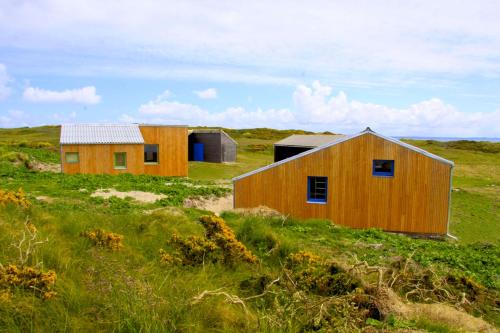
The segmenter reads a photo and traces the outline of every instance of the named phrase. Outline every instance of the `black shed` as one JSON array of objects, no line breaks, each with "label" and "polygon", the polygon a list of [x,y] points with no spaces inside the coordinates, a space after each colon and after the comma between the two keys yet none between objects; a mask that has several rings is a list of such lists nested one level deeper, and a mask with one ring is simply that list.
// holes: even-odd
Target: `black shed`
[{"label": "black shed", "polygon": [[188,141],[188,157],[190,161],[201,161],[221,163],[224,162],[235,162],[237,153],[237,142],[228,135],[227,133],[220,129],[194,129],[189,132]]},{"label": "black shed", "polygon": [[274,162],[277,162],[323,145],[339,139],[344,137],[344,135],[299,135],[295,134],[275,143],[274,146]]}]

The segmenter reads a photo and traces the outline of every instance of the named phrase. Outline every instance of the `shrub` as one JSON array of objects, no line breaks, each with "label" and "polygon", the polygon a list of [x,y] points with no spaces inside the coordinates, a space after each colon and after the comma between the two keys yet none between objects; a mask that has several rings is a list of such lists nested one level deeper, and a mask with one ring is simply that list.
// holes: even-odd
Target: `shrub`
[{"label": "shrub", "polygon": [[340,267],[334,263],[322,260],[320,257],[307,252],[301,251],[301,252],[290,254],[287,259],[287,269],[296,282],[298,287],[304,290],[310,291],[316,294],[324,296],[343,295],[347,294],[351,292],[361,285],[360,281],[346,272]]},{"label": "shrub", "polygon": [[28,208],[32,205],[31,204],[26,198],[25,194],[22,188],[20,188],[17,192],[11,191],[5,191],[0,189],[0,205],[11,204],[23,207],[24,208]]},{"label": "shrub", "polygon": [[54,297],[56,293],[53,289],[57,277],[55,272],[51,270],[45,273],[37,268],[26,266],[19,267],[15,265],[9,265],[6,267],[0,266],[0,287],[8,288],[9,287],[18,287],[33,291],[37,297],[40,297],[44,299],[49,299]]},{"label": "shrub", "polygon": [[223,219],[214,215],[210,216],[206,215],[199,218],[205,229],[205,237],[215,243],[222,251],[225,263],[229,263],[237,259],[250,263],[255,263],[257,259],[242,243],[237,240],[233,231],[228,227]]},{"label": "shrub", "polygon": [[123,246],[122,242],[123,238],[123,235],[105,231],[97,228],[93,230],[82,232],[80,235],[92,241],[94,245],[107,248],[113,250],[120,250]]},{"label": "shrub", "polygon": [[[180,252],[181,262],[186,265],[197,265],[202,264],[206,261],[216,262],[220,260],[220,248],[212,241],[204,237],[195,236],[191,236],[186,239],[183,239],[174,234],[171,240],[171,244]],[[169,254],[160,252],[160,255],[164,262],[169,262],[167,261],[175,262],[172,258],[172,260],[165,256]]]},{"label": "shrub", "polygon": [[171,239],[170,244],[175,248],[178,253],[178,260],[168,254],[162,249],[160,249],[160,261],[167,263],[173,263],[179,261],[186,265],[199,265],[208,262],[222,262],[226,264],[232,264],[236,261],[241,261],[251,263],[255,263],[257,259],[242,243],[237,240],[234,233],[226,224],[222,218],[215,216],[201,216],[200,221],[205,229],[205,233],[203,237],[197,236],[190,236],[185,239],[181,238],[174,234]]}]

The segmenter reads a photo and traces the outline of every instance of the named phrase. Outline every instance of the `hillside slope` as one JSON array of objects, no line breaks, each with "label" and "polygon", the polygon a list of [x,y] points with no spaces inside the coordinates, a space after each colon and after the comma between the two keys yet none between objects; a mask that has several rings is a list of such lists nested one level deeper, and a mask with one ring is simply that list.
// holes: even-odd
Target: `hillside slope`
[{"label": "hillside slope", "polygon": [[[36,163],[58,163],[57,131],[45,137],[46,129],[32,129],[21,132],[2,130],[0,153],[0,332],[52,331],[185,332],[227,331],[304,332],[310,331],[339,332],[411,331],[450,332],[472,331],[495,332],[500,325],[498,310],[500,279],[500,249],[498,241],[498,205],[499,167],[498,152],[489,146],[454,145],[421,141],[413,143],[456,162],[452,230],[460,236],[459,242],[416,239],[374,230],[354,230],[337,226],[328,221],[292,219],[265,208],[222,213],[221,219],[201,217],[211,212],[183,207],[186,198],[226,196],[230,190],[225,184],[232,174],[267,162],[271,155],[269,149],[272,140],[239,137],[239,160],[236,164],[218,165],[204,163],[192,164],[198,179],[168,178],[148,176],[67,175],[33,169]],[[157,202],[141,202],[137,191],[159,195]],[[100,193],[122,193],[125,198],[96,196]]]}]

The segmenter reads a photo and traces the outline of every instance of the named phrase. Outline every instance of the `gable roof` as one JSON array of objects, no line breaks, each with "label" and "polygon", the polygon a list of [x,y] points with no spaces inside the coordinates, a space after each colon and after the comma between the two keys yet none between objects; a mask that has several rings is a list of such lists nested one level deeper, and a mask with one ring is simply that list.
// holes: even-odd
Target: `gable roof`
[{"label": "gable roof", "polygon": [[416,152],[438,161],[450,165],[451,167],[455,166],[453,162],[419,148],[393,138],[384,136],[373,131],[368,127],[363,131],[359,133],[351,135],[338,138],[338,139],[324,145],[318,147],[293,156],[288,158],[271,164],[252,171],[239,176],[232,179],[233,182],[247,177],[254,174],[261,172],[302,157],[333,146],[360,136],[370,134],[399,145]]},{"label": "gable roof", "polygon": [[345,137],[345,135],[308,135],[294,134],[273,144],[276,146],[282,146],[303,147],[307,147],[311,148],[318,147],[336,140],[340,138]]},{"label": "gable roof", "polygon": [[138,124],[63,124],[61,128],[60,144],[143,144],[144,141]]},{"label": "gable roof", "polygon": [[188,131],[189,134],[207,134],[216,133],[214,134],[220,133],[220,134],[225,136],[231,141],[235,144],[238,145],[238,143],[228,134],[223,130],[221,129],[193,129]]}]

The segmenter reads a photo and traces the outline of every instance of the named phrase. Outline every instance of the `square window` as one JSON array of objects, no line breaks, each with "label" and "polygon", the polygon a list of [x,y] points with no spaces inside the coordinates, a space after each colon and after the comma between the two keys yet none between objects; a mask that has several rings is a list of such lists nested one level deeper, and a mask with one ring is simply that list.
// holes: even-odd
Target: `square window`
[{"label": "square window", "polygon": [[144,147],[144,162],[147,163],[156,164],[159,162],[158,155],[159,149],[159,145],[157,144],[145,144]]},{"label": "square window", "polygon": [[307,202],[312,203],[327,203],[327,197],[328,177],[308,176],[308,185],[307,198]]},{"label": "square window", "polygon": [[116,152],[118,153],[114,153],[114,168],[117,169],[125,169],[127,168],[126,163],[126,152]]},{"label": "square window", "polygon": [[67,163],[71,163],[69,164],[75,163],[79,163],[79,153],[77,152],[67,152],[65,155],[66,164]]},{"label": "square window", "polygon": [[394,160],[373,160],[373,174],[374,176],[378,176],[393,177],[394,175]]}]

